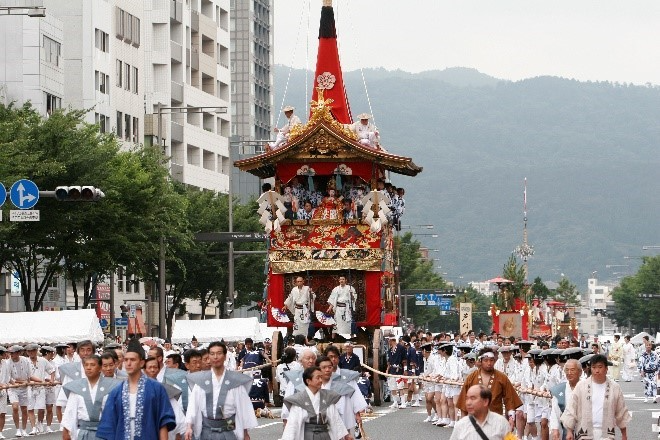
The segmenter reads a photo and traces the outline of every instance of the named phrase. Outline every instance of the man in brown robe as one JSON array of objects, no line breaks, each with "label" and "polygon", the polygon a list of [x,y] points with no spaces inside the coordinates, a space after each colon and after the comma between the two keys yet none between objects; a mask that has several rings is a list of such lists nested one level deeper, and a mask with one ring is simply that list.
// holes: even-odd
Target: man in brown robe
[{"label": "man in brown robe", "polygon": [[482,384],[490,389],[492,394],[492,398],[489,409],[494,412],[503,415],[503,408],[506,409],[506,415],[513,430],[515,419],[515,410],[522,405],[522,402],[507,376],[499,371],[495,370],[494,365],[497,357],[490,347],[484,347],[479,352],[479,357],[481,360],[481,367],[469,375],[465,380],[458,399],[457,405],[463,415],[467,414],[466,401],[467,390],[474,385]]}]

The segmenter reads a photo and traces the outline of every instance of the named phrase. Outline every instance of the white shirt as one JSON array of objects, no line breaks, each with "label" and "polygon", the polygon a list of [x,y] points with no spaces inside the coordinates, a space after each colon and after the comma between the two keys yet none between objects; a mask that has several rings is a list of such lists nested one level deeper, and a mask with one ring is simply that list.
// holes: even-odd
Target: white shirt
[{"label": "white shirt", "polygon": [[[499,440],[504,438],[510,430],[510,426],[508,420],[503,416],[489,410],[488,415],[483,424],[476,422],[480,427],[488,438],[494,440]],[[466,416],[457,421],[453,430],[450,440],[482,440],[481,436],[475,430],[468,416]]]},{"label": "white shirt", "polygon": [[592,380],[592,417],[593,427],[600,429],[602,428],[602,423],[606,383],[598,384]]}]

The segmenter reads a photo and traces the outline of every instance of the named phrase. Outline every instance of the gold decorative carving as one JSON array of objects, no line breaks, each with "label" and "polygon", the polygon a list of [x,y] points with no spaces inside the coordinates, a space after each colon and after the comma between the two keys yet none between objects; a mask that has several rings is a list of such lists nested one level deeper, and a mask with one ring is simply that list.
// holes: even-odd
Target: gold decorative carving
[{"label": "gold decorative carving", "polygon": [[[357,140],[357,134],[349,128],[335,119],[331,113],[331,103],[335,101],[332,98],[324,99],[324,90],[317,87],[317,101],[310,101],[311,107],[311,116],[308,122],[303,125],[297,125],[291,128],[289,135],[289,143],[310,129],[323,122],[334,131],[350,139]],[[337,143],[341,145],[340,141],[336,140]]]}]

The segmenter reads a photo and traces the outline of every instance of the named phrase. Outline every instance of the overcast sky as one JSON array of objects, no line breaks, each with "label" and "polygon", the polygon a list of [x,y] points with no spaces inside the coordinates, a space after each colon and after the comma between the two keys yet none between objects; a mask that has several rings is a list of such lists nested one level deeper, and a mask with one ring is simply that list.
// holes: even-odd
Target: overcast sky
[{"label": "overcast sky", "polygon": [[[583,80],[660,84],[660,0],[361,0],[334,0],[342,66],[345,71],[355,70],[361,67],[379,67],[415,72],[453,67],[471,67],[497,78],[515,80],[544,75],[558,76]],[[275,63],[314,69],[316,56],[321,0],[275,0]]]}]

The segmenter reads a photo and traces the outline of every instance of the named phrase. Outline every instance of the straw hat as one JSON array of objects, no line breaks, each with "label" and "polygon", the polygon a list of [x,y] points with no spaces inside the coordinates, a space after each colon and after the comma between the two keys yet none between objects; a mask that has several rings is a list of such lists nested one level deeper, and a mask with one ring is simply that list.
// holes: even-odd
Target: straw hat
[{"label": "straw hat", "polygon": [[366,113],[362,113],[358,115],[358,119],[362,120],[367,119],[365,120],[371,119],[372,116],[370,114]]}]

